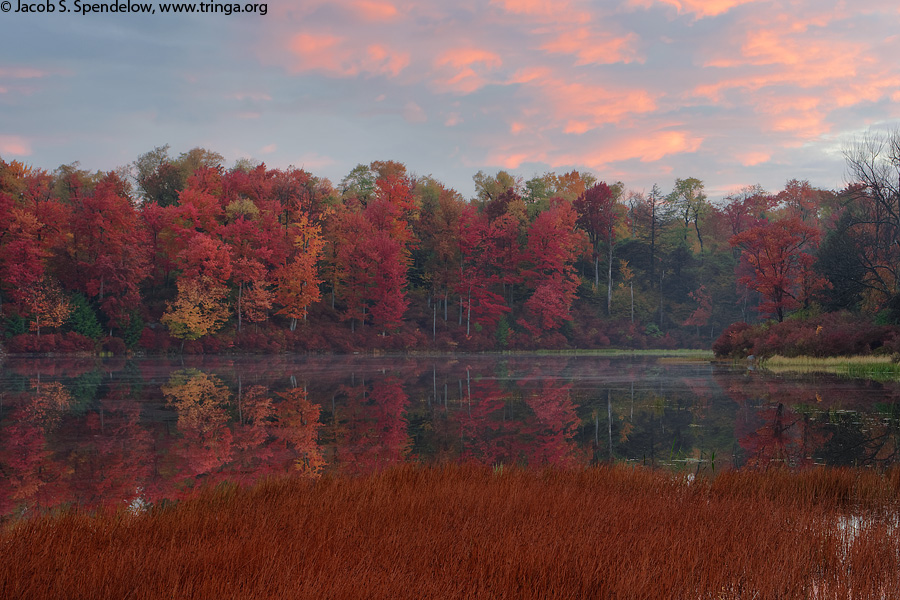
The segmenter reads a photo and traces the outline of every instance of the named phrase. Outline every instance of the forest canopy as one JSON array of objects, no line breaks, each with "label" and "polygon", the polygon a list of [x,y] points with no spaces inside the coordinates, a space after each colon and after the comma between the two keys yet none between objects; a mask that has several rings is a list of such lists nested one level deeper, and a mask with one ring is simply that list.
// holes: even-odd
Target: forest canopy
[{"label": "forest canopy", "polygon": [[337,184],[299,168],[274,169],[247,159],[226,170],[223,155],[199,147],[173,157],[168,146],[155,148],[114,172],[88,172],[75,163],[49,170],[0,158],[0,326],[11,352],[125,350],[213,352],[236,349],[246,351],[469,350],[624,347],[705,347],[736,323],[780,322],[841,312],[880,326],[900,323],[900,132],[866,136],[845,148],[850,183],[843,190],[821,190],[802,180],[789,180],[779,192],[752,185],[711,201],[699,177],[677,178],[668,190],[656,185],[647,193],[584,172],[546,173],[526,180],[506,172],[474,174],[476,196],[467,199],[434,177],[411,174],[403,163],[387,160],[358,165]]}]

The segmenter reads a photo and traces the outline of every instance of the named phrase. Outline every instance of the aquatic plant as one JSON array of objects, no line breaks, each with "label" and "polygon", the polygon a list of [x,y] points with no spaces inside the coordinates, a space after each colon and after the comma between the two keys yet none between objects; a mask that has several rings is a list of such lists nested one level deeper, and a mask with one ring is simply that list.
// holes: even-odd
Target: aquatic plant
[{"label": "aquatic plant", "polygon": [[124,598],[592,598],[875,598],[900,597],[900,535],[896,515],[900,471],[815,470],[793,473],[782,470],[721,472],[712,478],[621,466],[583,469],[529,471],[507,466],[499,477],[491,467],[446,465],[432,468],[400,467],[361,477],[267,480],[246,490],[231,484],[205,488],[181,502],[136,513],[127,509],[96,514],[74,512],[23,519],[7,524],[0,532],[0,597],[21,599],[57,597]]}]

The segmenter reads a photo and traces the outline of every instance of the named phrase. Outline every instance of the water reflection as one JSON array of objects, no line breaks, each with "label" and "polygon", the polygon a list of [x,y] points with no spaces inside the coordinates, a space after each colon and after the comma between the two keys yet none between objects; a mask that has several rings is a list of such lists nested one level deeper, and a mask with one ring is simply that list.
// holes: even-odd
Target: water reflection
[{"label": "water reflection", "polygon": [[881,466],[896,462],[900,430],[899,385],[808,375],[794,378],[701,363],[681,363],[651,358],[461,356],[432,358],[362,357],[296,357],[103,360],[93,358],[9,359],[0,374],[0,516],[70,505],[136,505],[181,497],[201,481],[253,481],[275,473],[314,478],[324,472],[365,473],[406,461],[425,462],[475,461],[490,465],[573,466],[613,460],[691,469],[806,467],[815,464]]}]

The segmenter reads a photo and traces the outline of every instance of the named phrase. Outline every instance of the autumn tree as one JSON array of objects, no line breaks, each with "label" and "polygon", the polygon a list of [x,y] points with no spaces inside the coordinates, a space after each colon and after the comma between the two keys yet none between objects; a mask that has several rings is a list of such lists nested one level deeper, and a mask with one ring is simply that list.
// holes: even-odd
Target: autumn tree
[{"label": "autumn tree", "polygon": [[174,408],[178,416],[178,430],[182,437],[177,445],[177,449],[189,475],[194,476],[213,472],[229,461],[232,455],[232,434],[227,426],[229,419],[227,410],[230,402],[230,391],[219,378],[196,369],[183,369],[172,374],[167,384],[161,387],[168,404]]},{"label": "autumn tree", "polygon": [[177,282],[178,292],[175,300],[170,303],[167,310],[160,321],[168,327],[171,335],[182,340],[182,349],[185,341],[195,340],[218,331],[228,319],[229,311],[223,299],[227,291],[213,282],[202,279],[182,279]]},{"label": "autumn tree", "polygon": [[73,287],[96,301],[108,319],[110,326],[125,327],[133,311],[141,302],[139,286],[149,272],[145,231],[141,226],[135,207],[128,198],[124,182],[114,173],[108,173],[95,187],[91,193],[80,194],[73,198],[73,212],[69,227],[72,234],[67,249],[69,270],[67,277]]},{"label": "autumn tree", "polygon": [[297,387],[278,394],[282,400],[275,405],[276,427],[277,435],[291,444],[295,453],[293,460],[293,469],[306,477],[316,478],[320,475],[326,463],[318,439],[318,434],[321,427],[320,418],[320,407],[309,400],[307,393],[303,388]]},{"label": "autumn tree", "polygon": [[594,264],[594,287],[599,289],[599,264],[601,251],[604,245],[607,251],[608,280],[607,299],[607,315],[611,312],[613,250],[615,245],[616,233],[616,226],[621,218],[620,208],[618,204],[618,196],[621,191],[621,183],[610,186],[604,182],[600,182],[587,190],[577,198],[573,204],[578,216],[578,224],[588,235],[591,245]]},{"label": "autumn tree", "polygon": [[[493,290],[499,282],[493,268],[494,262],[491,257],[495,241],[491,235],[492,225],[484,213],[480,213],[471,205],[466,205],[460,215],[458,239],[460,255],[460,274],[456,290],[460,297],[460,325],[463,319],[463,308],[465,308],[466,336],[470,336],[473,319],[477,324],[495,326],[504,314],[510,312],[510,308],[506,303],[503,295],[498,294]],[[507,225],[512,225],[513,221],[504,221]]]},{"label": "autumn tree", "polygon": [[305,215],[301,215],[298,221],[291,225],[297,253],[281,268],[276,273],[276,301],[283,307],[277,312],[291,318],[291,330],[295,330],[298,319],[306,320],[309,306],[320,299],[320,291],[319,286],[322,282],[318,272],[317,263],[325,243],[322,237],[320,224],[311,223]]},{"label": "autumn tree", "polygon": [[818,243],[819,233],[815,228],[805,225],[798,218],[787,218],[779,221],[757,225],[731,238],[730,245],[742,248],[742,259],[750,268],[750,274],[740,277],[739,282],[761,294],[765,300],[758,308],[761,313],[774,315],[779,322],[783,321],[786,311],[808,304],[826,285],[826,281],[813,270],[814,256],[810,253]]},{"label": "autumn tree", "polygon": [[535,324],[523,319],[520,323],[537,336],[542,331],[555,329],[570,318],[570,309],[579,283],[574,266],[575,259],[583,253],[586,243],[583,232],[576,230],[577,215],[571,203],[561,198],[555,198],[550,209],[541,213],[529,228],[527,248],[527,261],[530,265],[525,274],[525,280],[533,292],[525,304],[526,311],[534,315]]},{"label": "autumn tree", "polygon": [[56,281],[50,278],[46,278],[28,287],[24,293],[24,305],[27,315],[31,318],[30,329],[40,336],[42,328],[57,328],[63,325],[71,313],[72,307]]},{"label": "autumn tree", "polygon": [[413,263],[411,270],[410,279],[420,281],[429,287],[433,320],[432,325],[436,329],[437,303],[439,298],[443,297],[443,320],[448,321],[448,299],[458,280],[460,259],[459,247],[457,237],[463,202],[459,194],[430,177],[418,179],[414,190],[420,206],[420,218],[413,223],[418,244],[411,254]]},{"label": "autumn tree", "polygon": [[476,191],[476,198],[482,206],[493,200],[497,199],[502,193],[512,190],[518,194],[522,184],[521,180],[505,171],[500,171],[494,176],[488,175],[479,170],[473,177]]}]

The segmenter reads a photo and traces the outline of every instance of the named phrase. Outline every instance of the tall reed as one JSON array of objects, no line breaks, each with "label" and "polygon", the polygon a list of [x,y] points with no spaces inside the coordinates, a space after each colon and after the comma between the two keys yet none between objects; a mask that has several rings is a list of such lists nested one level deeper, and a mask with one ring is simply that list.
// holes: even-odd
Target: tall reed
[{"label": "tall reed", "polygon": [[897,525],[899,474],[841,470],[726,472],[711,480],[624,466],[559,471],[448,465],[428,468],[406,466],[363,477],[265,481],[247,490],[230,485],[204,489],[189,499],[136,514],[124,511],[91,515],[78,513],[35,517],[6,524],[0,534],[0,598],[269,598],[693,598],[900,598],[900,532]]}]

